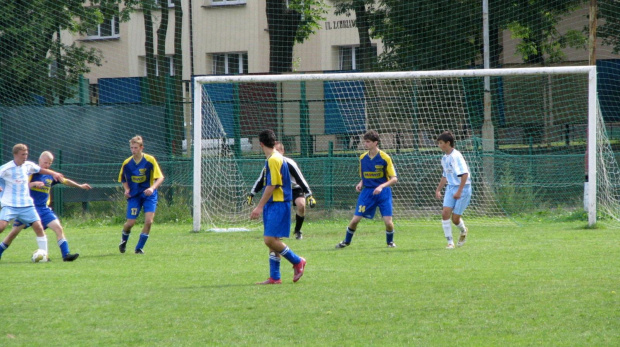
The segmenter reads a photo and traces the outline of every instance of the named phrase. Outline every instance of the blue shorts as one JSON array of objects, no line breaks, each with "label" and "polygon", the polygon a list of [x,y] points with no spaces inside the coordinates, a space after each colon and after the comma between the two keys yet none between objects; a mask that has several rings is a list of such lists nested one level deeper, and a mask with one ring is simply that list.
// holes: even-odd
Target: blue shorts
[{"label": "blue shorts", "polygon": [[153,214],[156,210],[158,199],[158,195],[156,190],[151,196],[146,196],[142,193],[136,196],[127,199],[127,208],[126,219],[136,219],[139,215],[142,208],[144,209],[144,213],[153,212]]},{"label": "blue shorts", "polygon": [[291,220],[291,202],[272,202],[265,204],[263,211],[264,236],[276,237],[281,238],[286,237],[288,238],[290,234]]},{"label": "blue shorts", "polygon": [[0,211],[0,220],[9,221],[13,219],[18,219],[27,223],[33,223],[40,220],[39,216],[34,206],[24,207],[17,207],[5,206]]},{"label": "blue shorts", "polygon": [[391,187],[385,187],[379,195],[373,195],[374,188],[370,188],[364,187],[358,198],[356,209],[354,215],[370,219],[374,218],[377,207],[379,207],[380,212],[383,217],[389,217],[393,216],[392,192]]},{"label": "blue shorts", "polygon": [[472,192],[471,186],[472,185],[468,184],[464,186],[461,196],[458,200],[454,199],[453,195],[458,191],[459,186],[455,185],[449,185],[446,187],[443,204],[443,207],[448,207],[453,209],[452,214],[462,215],[464,211],[470,203]]},{"label": "blue shorts", "polygon": [[[37,205],[36,210],[39,216],[44,229],[47,229],[48,225],[55,220],[59,219],[55,214],[52,209],[47,206],[39,207]],[[24,224],[26,225],[25,229],[26,228],[30,227],[32,223],[22,223],[20,219],[15,219],[13,226],[20,226]]]}]

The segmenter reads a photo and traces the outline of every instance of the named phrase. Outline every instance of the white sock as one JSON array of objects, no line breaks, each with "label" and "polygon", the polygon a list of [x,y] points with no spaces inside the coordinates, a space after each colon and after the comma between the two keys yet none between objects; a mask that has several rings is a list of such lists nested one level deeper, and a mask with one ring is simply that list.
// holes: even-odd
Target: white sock
[{"label": "white sock", "polygon": [[45,236],[41,237],[36,237],[37,242],[39,249],[45,250],[46,254],[48,251],[47,237]]},{"label": "white sock", "polygon": [[449,220],[442,220],[442,225],[444,232],[444,234],[449,244],[453,244],[452,230],[451,221]]},{"label": "white sock", "polygon": [[462,232],[466,231],[465,230],[465,225],[463,220],[461,217],[460,222],[457,226],[460,230]]}]

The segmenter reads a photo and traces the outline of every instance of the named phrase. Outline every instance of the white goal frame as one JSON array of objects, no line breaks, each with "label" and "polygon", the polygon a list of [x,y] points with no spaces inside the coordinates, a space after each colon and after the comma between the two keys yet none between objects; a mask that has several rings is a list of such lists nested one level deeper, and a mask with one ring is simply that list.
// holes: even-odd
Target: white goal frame
[{"label": "white goal frame", "polygon": [[551,67],[459,70],[394,72],[359,73],[317,74],[272,75],[250,75],[210,76],[194,77],[193,144],[193,231],[200,231],[202,214],[201,172],[202,114],[202,84],[245,83],[281,82],[306,81],[330,81],[425,78],[442,77],[474,77],[497,76],[532,75],[588,74],[588,130],[587,134],[588,170],[587,198],[586,202],[588,217],[588,225],[593,226],[596,222],[597,176],[596,153],[598,119],[597,114],[597,77],[596,66],[574,66],[572,67]]}]

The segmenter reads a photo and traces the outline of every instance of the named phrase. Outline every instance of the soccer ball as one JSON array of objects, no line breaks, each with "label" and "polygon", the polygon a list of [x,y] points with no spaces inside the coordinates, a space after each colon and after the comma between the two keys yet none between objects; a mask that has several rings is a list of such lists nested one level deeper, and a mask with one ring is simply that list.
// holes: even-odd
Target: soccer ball
[{"label": "soccer ball", "polygon": [[31,260],[32,258],[32,262],[37,263],[43,262],[47,262],[48,260],[47,253],[46,251],[41,249],[37,249],[33,254]]}]

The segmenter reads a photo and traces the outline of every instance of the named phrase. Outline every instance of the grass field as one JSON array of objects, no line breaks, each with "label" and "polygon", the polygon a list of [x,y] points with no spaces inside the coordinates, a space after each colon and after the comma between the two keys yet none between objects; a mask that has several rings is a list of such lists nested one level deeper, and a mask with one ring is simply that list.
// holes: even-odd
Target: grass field
[{"label": "grass field", "polygon": [[[387,249],[381,222],[363,220],[349,249],[337,250],[333,246],[342,239],[347,221],[306,222],[305,239],[286,241],[293,250],[308,260],[305,276],[293,285],[291,265],[282,260],[283,285],[257,286],[253,283],[268,278],[268,254],[260,231],[230,233],[190,232],[190,224],[155,224],[144,255],[119,254],[120,226],[80,227],[67,223],[66,231],[72,251],[82,254],[75,263],[62,263],[54,236],[49,234],[51,263],[33,264],[29,259],[36,245],[33,233],[26,229],[5,253],[0,262],[2,304],[0,308],[0,346],[114,346],[289,345],[350,345],[483,346],[518,345],[563,346],[611,346],[620,344],[620,231],[612,229],[584,229],[585,222],[541,223],[529,222],[519,227],[470,225],[470,236],[464,247],[447,251],[440,225],[417,227],[415,222],[397,225],[395,240],[399,248]],[[132,250],[138,237],[135,231],[129,243]]]}]

